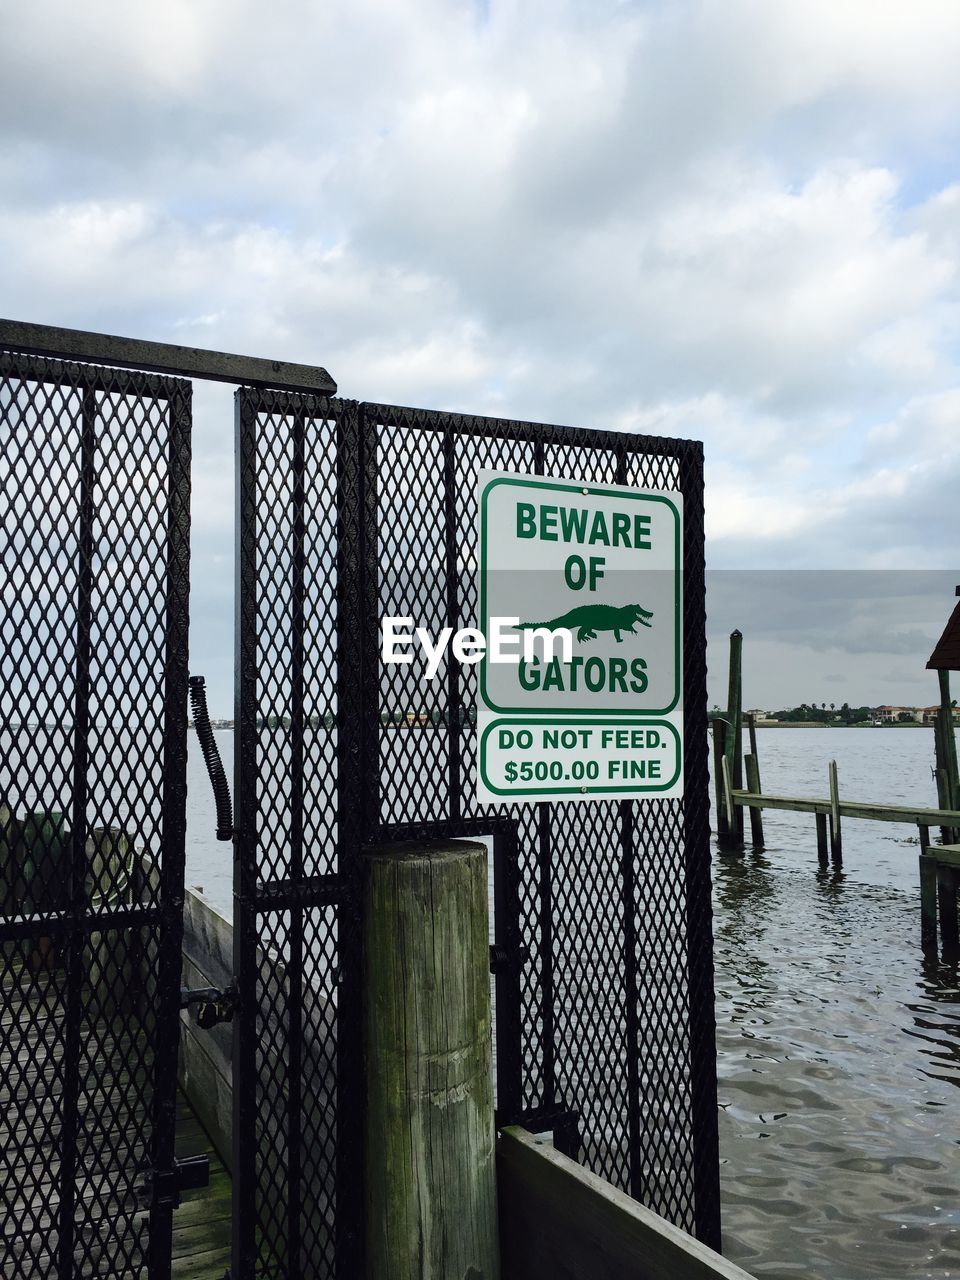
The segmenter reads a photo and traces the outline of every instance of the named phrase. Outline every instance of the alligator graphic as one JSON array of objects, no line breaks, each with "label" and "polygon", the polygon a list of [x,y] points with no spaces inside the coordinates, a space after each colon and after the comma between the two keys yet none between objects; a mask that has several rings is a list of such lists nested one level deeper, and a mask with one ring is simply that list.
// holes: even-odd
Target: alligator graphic
[{"label": "alligator graphic", "polygon": [[617,643],[622,641],[622,633],[636,634],[635,627],[637,623],[649,627],[653,613],[637,605],[627,605],[620,607],[599,604],[579,606],[562,616],[546,622],[527,622],[519,624],[518,630],[539,628],[551,631],[563,628],[576,632],[578,643],[596,638],[599,631],[613,632]]}]

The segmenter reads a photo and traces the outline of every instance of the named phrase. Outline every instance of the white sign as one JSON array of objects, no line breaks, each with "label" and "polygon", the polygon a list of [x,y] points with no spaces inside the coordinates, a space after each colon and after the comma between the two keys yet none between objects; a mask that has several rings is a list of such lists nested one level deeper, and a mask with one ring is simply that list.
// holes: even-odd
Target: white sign
[{"label": "white sign", "polygon": [[681,672],[682,668],[682,497],[675,492],[580,484],[557,478],[484,471],[479,475],[480,627],[486,638],[500,631],[502,652],[513,652],[513,660],[491,661],[489,652],[480,661],[478,719],[478,799],[486,804],[536,800],[569,801],[609,798],[676,797],[683,793]]}]

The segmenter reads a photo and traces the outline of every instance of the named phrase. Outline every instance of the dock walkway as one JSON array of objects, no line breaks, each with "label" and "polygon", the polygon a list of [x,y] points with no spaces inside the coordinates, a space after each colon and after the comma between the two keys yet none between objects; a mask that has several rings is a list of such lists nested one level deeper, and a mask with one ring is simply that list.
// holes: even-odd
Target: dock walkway
[{"label": "dock walkway", "polygon": [[[70,1087],[65,1064],[64,974],[55,970],[36,974],[12,965],[5,972],[0,1003],[0,1274],[43,1280],[59,1275],[57,1255],[62,1189],[60,1176],[65,1088]],[[84,1023],[81,1040],[75,1192],[74,1275],[115,1280],[140,1280],[147,1275],[148,1214],[137,1197],[150,1131],[148,1073],[142,1062],[143,1029],[139,1017],[118,1010],[100,1009],[98,1019]],[[210,1185],[186,1193],[174,1215],[172,1275],[197,1280],[221,1280],[229,1263],[231,1224],[230,1178],[183,1092],[178,1093],[176,1148],[178,1157],[210,1153]]]}]

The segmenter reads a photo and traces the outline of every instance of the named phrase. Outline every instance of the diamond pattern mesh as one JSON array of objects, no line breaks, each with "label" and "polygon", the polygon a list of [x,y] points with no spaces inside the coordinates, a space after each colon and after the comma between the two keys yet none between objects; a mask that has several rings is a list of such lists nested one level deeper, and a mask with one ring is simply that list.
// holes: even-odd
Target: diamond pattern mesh
[{"label": "diamond pattern mesh", "polygon": [[[359,1204],[347,1191],[359,1130],[349,1099],[359,1017],[355,932],[357,855],[364,841],[442,834],[494,836],[495,941],[505,957],[495,979],[499,1119],[550,1129],[588,1166],[711,1243],[718,1243],[718,1205],[705,743],[701,453],[698,445],[244,390],[240,397],[241,611],[241,762],[237,782],[249,938],[259,951],[255,978],[260,1012],[249,1023],[249,1122],[257,1145],[246,1275],[351,1275],[343,1241],[360,1229]],[[483,811],[475,803],[477,669],[446,662],[428,685],[417,667],[379,662],[379,618],[408,617],[433,632],[477,624],[476,475],[480,468],[547,473],[594,482],[683,490],[685,501],[685,689],[687,796],[682,802],[515,806]],[[292,1207],[295,1191],[311,1208],[299,1215]]]},{"label": "diamond pattern mesh", "polygon": [[170,1218],[140,1194],[147,1169],[171,1167],[180,938],[176,923],[183,890],[190,385],[180,381],[0,352],[0,1054],[0,1146],[3,1151],[0,1246],[4,1276],[49,1277],[142,1275],[152,1248],[169,1251]]},{"label": "diamond pattern mesh", "polygon": [[341,757],[342,749],[339,590],[343,536],[342,499],[338,497],[340,403],[245,389],[238,393],[241,527],[241,690],[238,711],[240,738],[236,792],[241,887],[236,925],[245,939],[240,958],[239,988],[254,995],[240,1007],[242,1047],[234,1081],[245,1100],[239,1133],[240,1275],[264,1277],[323,1277],[334,1274],[358,1206],[338,1204],[337,1190],[346,1182],[338,1137],[344,1109],[339,1081],[342,913],[352,907],[351,888],[343,867]]},{"label": "diamond pattern mesh", "polygon": [[705,776],[705,690],[702,540],[702,456],[699,445],[364,404],[366,420],[376,424],[378,615],[408,616],[431,630],[478,625],[476,472],[484,468],[550,474],[584,481],[683,491],[685,498],[685,640],[686,798],[681,802],[517,806],[481,811],[475,805],[477,667],[442,668],[437,681],[425,683],[417,666],[382,665],[367,691],[381,698],[377,774],[382,835],[509,833],[496,852],[497,938],[517,960],[497,985],[498,1091],[501,1117],[577,1133],[573,1145],[582,1162],[678,1224],[715,1243],[719,1240],[708,831]]},{"label": "diamond pattern mesh", "polygon": [[[553,1128],[586,1164],[715,1243],[717,1184],[704,723],[701,451],[694,445],[244,390],[238,397],[241,583],[237,779],[241,1033],[235,1080],[238,1102],[239,1277],[355,1275],[359,1234],[357,857],[362,841],[420,833],[492,834],[495,852],[496,943],[507,959],[496,973],[498,1086],[501,1117]],[[148,1168],[171,1168],[183,857],[188,550],[189,384],[3,353],[0,357],[0,972],[5,1271],[24,1276],[142,1274],[150,1254],[169,1254],[170,1211],[137,1195]],[[685,496],[687,794],[684,801],[477,809],[474,799],[476,670],[448,664],[425,692],[414,669],[377,664],[379,614],[407,615],[433,630],[476,624],[475,475],[481,466],[682,490]]]}]

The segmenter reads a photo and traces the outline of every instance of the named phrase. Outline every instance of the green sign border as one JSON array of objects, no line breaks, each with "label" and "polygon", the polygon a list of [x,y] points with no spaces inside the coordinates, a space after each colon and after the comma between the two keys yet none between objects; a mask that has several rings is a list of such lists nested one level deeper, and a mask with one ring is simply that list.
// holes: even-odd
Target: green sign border
[{"label": "green sign border", "polygon": [[483,730],[478,749],[478,765],[481,781],[488,791],[496,796],[515,797],[534,795],[590,795],[659,794],[673,786],[680,776],[683,766],[681,737],[678,729],[670,721],[659,719],[651,720],[621,717],[619,721],[600,719],[576,722],[579,729],[586,723],[593,723],[600,727],[623,727],[631,728],[662,727],[670,731],[675,738],[677,769],[668,782],[662,781],[655,785],[644,785],[616,787],[607,785],[585,785],[581,782],[565,787],[550,787],[539,784],[528,787],[503,789],[490,783],[485,766],[487,738],[493,729],[511,725],[533,726],[556,725],[571,727],[567,717],[543,717],[500,719],[493,721]]},{"label": "green sign border", "polygon": [[[666,707],[638,708],[637,715],[654,716],[669,714],[679,703],[681,691],[681,645],[682,623],[681,600],[681,519],[679,510],[671,499],[658,493],[640,492],[624,487],[616,488],[541,480],[536,477],[497,476],[485,485],[480,500],[480,618],[483,635],[488,634],[487,585],[487,501],[491,492],[499,485],[549,490],[586,496],[617,496],[647,502],[659,502],[669,507],[674,514],[675,578],[675,692],[672,700]],[[541,714],[559,714],[573,718],[604,716],[624,716],[623,709],[548,707],[541,712],[528,706],[501,706],[490,701],[486,685],[487,658],[485,653],[480,665],[479,691],[482,702],[489,711],[510,714],[526,714],[535,718]]]}]

